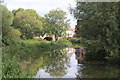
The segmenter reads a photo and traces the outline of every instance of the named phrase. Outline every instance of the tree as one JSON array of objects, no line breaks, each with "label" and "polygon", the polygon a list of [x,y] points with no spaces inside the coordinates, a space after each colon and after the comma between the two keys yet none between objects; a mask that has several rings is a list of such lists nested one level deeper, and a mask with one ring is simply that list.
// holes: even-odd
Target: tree
[{"label": "tree", "polygon": [[21,9],[15,10],[13,10],[14,15],[14,19],[13,24],[14,28],[15,28],[19,29],[22,34],[21,38],[24,39],[25,38],[26,39],[30,39],[34,37],[35,36],[40,35],[40,32],[42,32],[42,20],[41,22],[40,17],[35,10],[30,9],[26,9],[26,10],[19,8]]},{"label": "tree", "polygon": [[54,35],[55,35],[56,40],[59,38],[57,37],[65,36],[66,30],[67,30],[69,26],[69,21],[71,20],[67,19],[66,14],[67,13],[59,9],[55,9],[55,10],[48,11],[50,12],[44,16],[46,20],[46,23],[44,28],[45,28],[47,33]]},{"label": "tree", "polygon": [[1,16],[2,14],[2,43],[5,45],[10,45],[16,42],[19,42],[20,41],[20,37],[21,33],[16,29],[15,29],[11,26],[10,25],[12,24],[13,20],[13,14],[9,11],[8,10],[6,7],[7,6],[1,5],[0,6],[2,13],[0,13]]},{"label": "tree", "polygon": [[[76,30],[77,36],[87,39],[85,40],[92,40],[93,42],[88,48],[90,53],[97,53],[102,50],[112,58],[117,59],[115,60],[119,59],[120,55],[120,34],[120,16],[119,17],[120,9],[120,3],[118,2],[109,2],[111,3],[105,2],[94,2],[96,3],[89,2],[91,3],[86,2],[80,3],[82,2],[77,2],[76,7],[75,9],[71,9],[71,11],[74,15],[74,16],[77,20],[77,25],[83,27],[75,27],[78,29]],[[93,52],[92,50],[93,48]],[[95,45],[97,46],[94,46]]]},{"label": "tree", "polygon": [[18,8],[20,9],[16,9],[11,12],[15,15],[13,16],[15,16],[17,12],[21,11],[25,11],[24,10],[23,8]]}]

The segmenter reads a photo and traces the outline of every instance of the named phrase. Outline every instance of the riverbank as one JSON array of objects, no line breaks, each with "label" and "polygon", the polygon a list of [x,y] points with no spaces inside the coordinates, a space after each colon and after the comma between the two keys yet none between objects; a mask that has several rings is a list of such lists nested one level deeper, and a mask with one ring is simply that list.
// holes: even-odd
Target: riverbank
[{"label": "riverbank", "polygon": [[85,49],[85,53],[86,61],[91,62],[103,63],[115,65],[120,65],[119,61],[120,63],[120,55],[117,53],[120,52],[116,49],[114,49],[114,52],[108,48],[103,48],[103,45],[101,43],[100,44],[98,40],[88,40],[80,38],[70,38],[69,41],[71,41],[73,49],[74,48],[81,48]]},{"label": "riverbank", "polygon": [[[61,52],[60,49],[65,49],[63,48],[71,46],[71,42],[70,42],[67,40],[60,40],[55,42],[51,41],[49,41],[38,39],[34,39],[30,40],[24,40],[19,43],[18,43],[15,45],[7,46],[2,48],[2,53],[3,63],[2,67],[3,73],[2,72],[3,78],[30,78],[34,76],[38,70],[38,68],[43,67],[43,62],[44,64],[43,59],[49,60],[45,57],[48,57],[49,53],[51,52],[55,53],[57,51],[56,55],[60,53]],[[47,60],[46,62],[48,62]]]},{"label": "riverbank", "polygon": [[[67,65],[69,68],[69,60],[67,56],[67,52],[65,48],[68,47],[74,47],[72,48],[79,47],[81,48],[82,47],[78,44],[71,44],[71,42],[67,40],[60,40],[55,42],[53,41],[49,41],[38,39],[34,39],[30,40],[23,40],[15,45],[7,46],[2,48],[2,53],[3,63],[2,68],[3,74],[2,72],[3,78],[30,78],[34,76],[39,69],[47,68],[44,66],[48,66],[48,68],[46,70],[51,73],[52,72],[53,74],[57,70],[60,70],[61,73],[61,64],[63,68],[63,73],[65,72],[64,68],[67,69],[63,64]],[[100,61],[95,62],[95,60],[93,61],[88,60],[90,61],[87,62],[82,64],[88,65],[86,64],[95,64],[93,65],[101,64],[101,65],[105,63]],[[54,67],[56,70],[54,71]],[[88,54],[87,52],[86,54]],[[59,69],[57,68],[59,67]],[[52,68],[53,70],[51,70]]]}]

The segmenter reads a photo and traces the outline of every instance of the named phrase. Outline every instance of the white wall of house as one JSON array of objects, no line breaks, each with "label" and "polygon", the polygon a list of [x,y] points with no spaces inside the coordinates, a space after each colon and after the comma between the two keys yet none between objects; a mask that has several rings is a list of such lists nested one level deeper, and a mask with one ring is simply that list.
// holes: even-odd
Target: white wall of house
[{"label": "white wall of house", "polygon": [[75,33],[75,29],[73,28],[65,32],[67,33],[67,37],[73,37]]}]

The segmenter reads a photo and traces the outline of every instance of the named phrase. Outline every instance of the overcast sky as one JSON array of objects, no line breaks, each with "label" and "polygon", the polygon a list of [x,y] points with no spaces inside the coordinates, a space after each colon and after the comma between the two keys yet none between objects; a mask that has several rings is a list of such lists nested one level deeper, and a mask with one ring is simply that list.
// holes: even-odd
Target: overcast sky
[{"label": "overcast sky", "polygon": [[72,7],[75,7],[75,0],[5,0],[6,5],[9,10],[11,10],[20,8],[29,9],[33,9],[37,11],[40,16],[44,16],[44,14],[47,14],[50,10],[54,9],[59,8],[66,12],[67,12],[69,20],[70,18],[71,20],[71,27],[74,27],[76,24],[76,20],[73,18],[74,17],[69,14],[69,9],[68,11],[69,7],[69,3]]}]

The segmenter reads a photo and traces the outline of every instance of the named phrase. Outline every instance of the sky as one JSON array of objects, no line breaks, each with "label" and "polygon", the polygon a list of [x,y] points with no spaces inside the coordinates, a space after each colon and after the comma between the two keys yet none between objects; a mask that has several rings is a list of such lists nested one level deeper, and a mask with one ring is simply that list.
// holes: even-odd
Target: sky
[{"label": "sky", "polygon": [[70,4],[72,7],[75,7],[76,2],[74,1],[76,0],[5,0],[6,5],[9,10],[12,11],[14,9],[22,8],[27,9],[33,9],[37,11],[40,16],[44,16],[44,14],[47,14],[50,10],[59,8],[66,12],[67,12],[68,18],[68,19],[72,20],[70,22],[71,27],[74,27],[76,25],[76,21],[73,16],[69,13],[69,8]]}]

